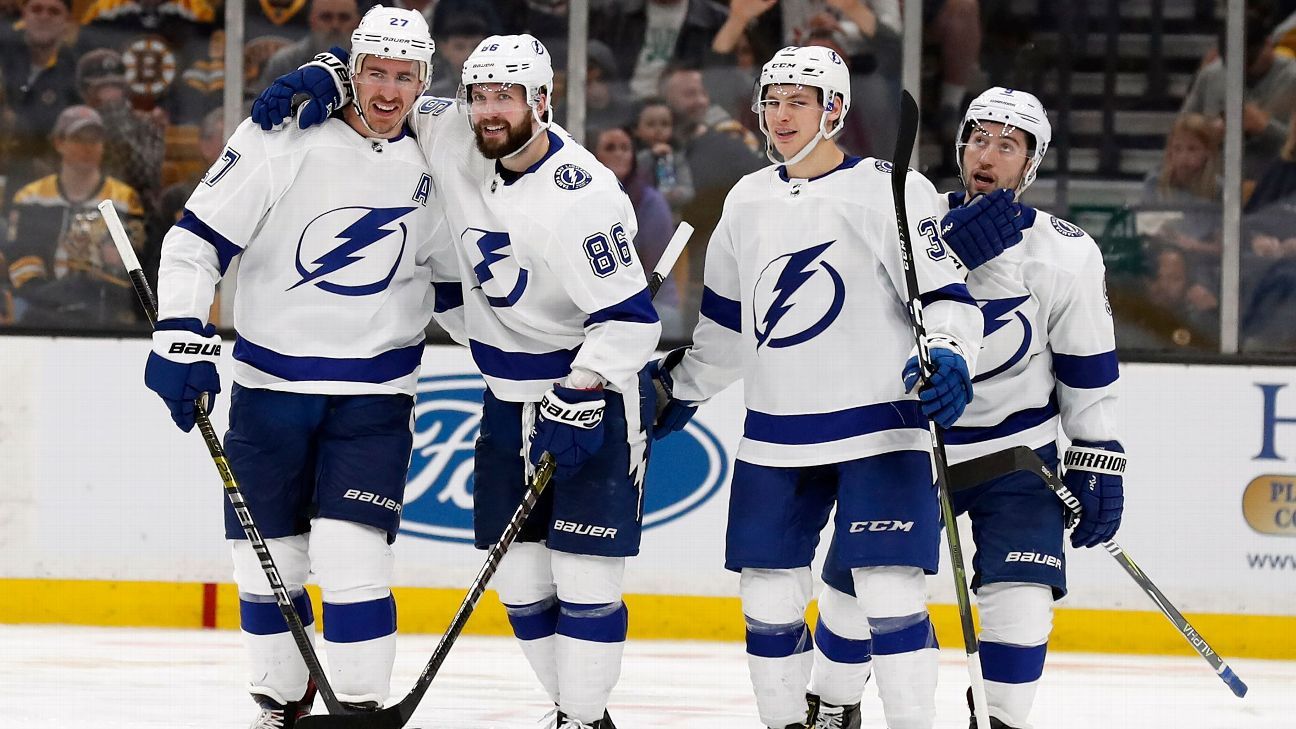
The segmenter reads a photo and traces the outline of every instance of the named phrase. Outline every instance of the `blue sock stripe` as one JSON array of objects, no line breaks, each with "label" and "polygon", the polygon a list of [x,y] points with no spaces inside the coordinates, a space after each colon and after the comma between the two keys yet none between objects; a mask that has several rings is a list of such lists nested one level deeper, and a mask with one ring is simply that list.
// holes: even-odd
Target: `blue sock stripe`
[{"label": "blue sock stripe", "polygon": [[520,640],[529,641],[548,637],[556,634],[559,618],[559,604],[554,598],[524,605],[505,605],[506,612],[515,636]]},{"label": "blue sock stripe", "polygon": [[872,641],[868,639],[863,640],[846,638],[834,633],[821,618],[814,629],[814,641],[823,655],[833,662],[845,664],[862,664],[871,660],[872,652]]},{"label": "blue sock stripe", "polygon": [[625,641],[628,630],[628,611],[622,601],[615,604],[593,605],[570,603],[560,601],[560,612],[557,624],[557,634],[576,639],[601,643],[620,643]]},{"label": "blue sock stripe", "polygon": [[[270,635],[289,632],[287,623],[273,597],[269,597],[267,601],[240,598],[240,623],[243,631],[256,635]],[[313,610],[308,595],[304,591],[291,599],[304,626],[309,628],[314,622]]]},{"label": "blue sock stripe", "polygon": [[806,652],[814,648],[814,643],[809,630],[803,623],[789,630],[776,632],[754,632],[749,628],[746,632],[746,649],[748,654],[759,657],[772,658],[782,658]]},{"label": "blue sock stripe", "polygon": [[992,642],[981,642],[980,649],[983,675],[986,680],[1011,684],[1020,684],[1038,681],[1042,675],[1047,649],[1047,643],[1032,647],[1018,646]]},{"label": "blue sock stripe", "polygon": [[911,652],[927,648],[937,647],[932,626],[928,617],[924,617],[920,622],[901,630],[880,633],[872,631],[873,655],[892,655]]},{"label": "blue sock stripe", "polygon": [[338,643],[354,643],[381,638],[396,632],[396,609],[394,599],[391,595],[384,598],[364,602],[345,604],[324,603],[324,636],[327,641]]}]

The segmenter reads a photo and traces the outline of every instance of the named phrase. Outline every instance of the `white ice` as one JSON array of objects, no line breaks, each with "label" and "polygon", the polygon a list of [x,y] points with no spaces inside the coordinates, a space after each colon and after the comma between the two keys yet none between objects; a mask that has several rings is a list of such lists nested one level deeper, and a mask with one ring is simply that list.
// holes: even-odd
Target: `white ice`
[{"label": "white ice", "polygon": [[[0,625],[0,729],[133,729],[195,727],[246,729],[255,710],[243,686],[242,647],[236,631],[159,630]],[[1236,699],[1198,656],[1154,657],[1051,653],[1032,719],[1037,729],[1225,729],[1294,727],[1293,700],[1296,695],[1296,662],[1234,660],[1230,663],[1251,688],[1245,700]],[[619,729],[759,729],[741,643],[674,642],[630,642],[621,680],[612,697],[610,709]],[[540,719],[550,708],[510,638],[464,637],[459,641],[409,726],[424,729],[541,729]],[[967,668],[960,648],[942,651],[937,728],[964,729],[969,724],[963,698]],[[400,697],[407,690],[435,647],[437,636],[402,636],[392,690]],[[872,687],[864,699],[864,728],[877,729],[885,725]]]}]

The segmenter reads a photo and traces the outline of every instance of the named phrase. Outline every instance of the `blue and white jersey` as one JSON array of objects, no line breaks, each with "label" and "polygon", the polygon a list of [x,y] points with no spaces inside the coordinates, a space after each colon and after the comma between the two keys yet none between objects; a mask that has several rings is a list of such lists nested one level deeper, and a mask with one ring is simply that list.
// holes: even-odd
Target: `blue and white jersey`
[{"label": "blue and white jersey", "polygon": [[[951,464],[1019,445],[1036,448],[1057,442],[1059,424],[1069,438],[1101,441],[1118,439],[1116,416],[1118,368],[1111,311],[1107,300],[1102,255],[1093,239],[1077,226],[1045,212],[1028,209],[1031,218],[1020,243],[969,273],[966,285],[981,309],[984,326],[979,372],[974,379],[974,398],[945,439]],[[962,201],[962,193],[952,193],[945,198],[942,214]]]},{"label": "blue and white jersey", "polygon": [[427,165],[415,141],[407,135],[390,141],[366,139],[337,118],[314,128],[266,134],[245,120],[191,197],[181,218],[164,238],[159,276],[159,317],[208,319],[216,285],[236,255],[239,259],[234,307],[235,342],[233,380],[246,387],[321,394],[414,394],[426,326],[434,308],[434,280],[443,288],[458,289],[458,269]]},{"label": "blue and white jersey", "polygon": [[[930,437],[915,394],[905,394],[900,374],[914,346],[908,315],[905,276],[891,190],[890,164],[878,159],[847,158],[839,167],[815,179],[788,179],[783,166],[771,166],[744,177],[730,192],[707,251],[701,315],[690,350],[673,372],[676,398],[704,401],[742,377],[747,414],[737,458],[760,465],[792,467],[841,462],[899,450],[930,450]],[[946,250],[939,234],[940,196],[923,176],[911,172],[907,177],[906,201],[927,333],[963,353],[975,373],[981,336],[980,316],[965,288],[961,266]]]},{"label": "blue and white jersey", "polygon": [[464,305],[469,344],[475,361],[491,391],[502,400],[518,402],[538,401],[553,385],[577,369],[599,376],[614,390],[637,393],[637,373],[656,349],[661,327],[645,283],[646,278],[632,243],[638,226],[632,206],[612,172],[555,124],[548,130],[549,153],[525,171],[517,174],[479,155],[466,114],[451,100],[427,97],[411,118],[420,144],[428,158],[464,276]]}]

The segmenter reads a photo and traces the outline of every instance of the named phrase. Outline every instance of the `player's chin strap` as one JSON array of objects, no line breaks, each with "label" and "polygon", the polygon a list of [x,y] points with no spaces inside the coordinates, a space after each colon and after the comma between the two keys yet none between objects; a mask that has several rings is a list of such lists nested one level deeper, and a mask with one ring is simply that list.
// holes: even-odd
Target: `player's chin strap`
[{"label": "player's chin strap", "polygon": [[828,118],[829,110],[825,110],[821,115],[818,130],[813,138],[796,154],[790,159],[782,160],[777,157],[773,147],[773,143],[770,134],[766,133],[766,156],[773,164],[781,164],[787,167],[791,167],[804,159],[819,143],[831,140],[844,126],[840,125],[830,132],[824,128]]},{"label": "player's chin strap", "polygon": [[539,115],[534,106],[529,105],[532,117],[536,127],[536,130],[527,142],[514,151],[502,157],[501,159],[511,159],[521,154],[542,135],[547,132],[552,123],[552,112],[550,108],[546,108],[546,119],[542,120]]}]

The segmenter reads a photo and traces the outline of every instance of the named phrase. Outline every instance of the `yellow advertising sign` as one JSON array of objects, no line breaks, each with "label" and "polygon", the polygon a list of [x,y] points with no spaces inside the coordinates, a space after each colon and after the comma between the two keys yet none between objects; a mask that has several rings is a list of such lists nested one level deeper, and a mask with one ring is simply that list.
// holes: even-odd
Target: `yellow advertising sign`
[{"label": "yellow advertising sign", "polygon": [[1282,536],[1296,537],[1296,475],[1263,475],[1254,479],[1247,485],[1243,497],[1243,511],[1245,519],[1252,529],[1262,534]]}]

